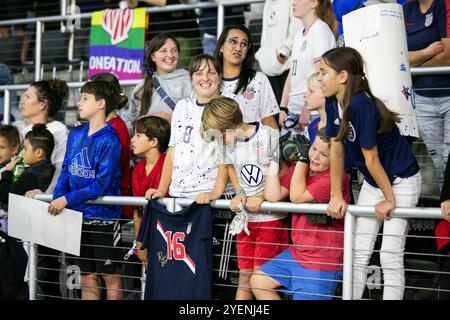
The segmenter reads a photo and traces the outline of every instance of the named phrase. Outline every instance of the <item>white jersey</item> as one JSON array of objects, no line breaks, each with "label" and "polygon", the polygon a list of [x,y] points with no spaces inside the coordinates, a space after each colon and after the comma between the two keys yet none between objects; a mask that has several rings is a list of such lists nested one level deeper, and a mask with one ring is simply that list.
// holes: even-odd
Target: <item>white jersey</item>
[{"label": "white jersey", "polygon": [[267,76],[260,72],[256,72],[255,77],[250,82],[244,92],[239,92],[236,96],[234,93],[237,87],[239,78],[222,79],[221,94],[234,99],[238,102],[241,110],[243,114],[243,118],[245,123],[261,122],[263,118],[274,115],[280,112],[278,104]]},{"label": "white jersey", "polygon": [[204,105],[197,103],[193,97],[182,99],[177,103],[172,116],[170,141],[169,146],[175,148],[173,163],[172,179],[169,189],[169,194],[173,197],[194,198],[199,194],[203,192],[208,192],[213,191],[218,172],[219,158],[219,146],[216,142],[210,143],[203,140],[200,134],[201,119],[204,107]]},{"label": "white jersey", "polygon": [[295,38],[292,54],[291,79],[291,86],[289,95],[288,110],[299,115],[304,105],[304,95],[307,90],[307,79],[316,72],[316,68],[315,63],[319,61],[324,53],[336,46],[335,36],[326,23],[318,19],[310,26],[309,30],[301,29]]},{"label": "white jersey", "polygon": [[[279,131],[270,127],[256,123],[256,130],[250,137],[244,140],[238,140],[234,146],[227,146],[226,151],[225,164],[233,164],[238,178],[239,183],[246,193],[248,197],[253,196],[260,195],[264,193],[265,176],[269,174],[278,174],[278,172],[268,172],[270,160],[274,157],[278,157],[278,151]],[[286,217],[286,213],[273,213],[249,213],[249,222],[255,222],[270,221],[282,219]]]}]

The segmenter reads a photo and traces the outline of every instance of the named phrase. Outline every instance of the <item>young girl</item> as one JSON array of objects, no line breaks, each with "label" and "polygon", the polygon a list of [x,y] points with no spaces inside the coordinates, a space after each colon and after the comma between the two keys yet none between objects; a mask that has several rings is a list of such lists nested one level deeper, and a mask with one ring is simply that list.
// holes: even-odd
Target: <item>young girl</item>
[{"label": "young girl", "polygon": [[316,111],[319,113],[319,117],[316,118],[309,123],[307,129],[307,136],[310,142],[314,142],[316,136],[318,131],[326,126],[325,100],[325,98],[321,89],[319,81],[317,80],[318,76],[318,73],[314,73],[308,78],[307,83],[307,91],[304,96],[305,106],[308,111]]},{"label": "young girl", "polygon": [[[130,145],[130,140],[131,138],[124,121],[117,113],[117,111],[122,109],[128,102],[128,97],[124,95],[118,79],[113,74],[107,73],[101,73],[92,77],[91,81],[103,81],[107,82],[113,86],[117,92],[118,97],[116,109],[107,116],[107,122],[115,129],[121,145],[121,155],[120,162],[121,178],[120,187],[122,196],[130,196],[130,152],[131,154]],[[133,217],[130,206],[122,206],[122,214],[123,218],[130,219],[134,218]]]},{"label": "young girl", "polygon": [[[166,155],[165,152],[167,149],[170,136],[170,124],[165,120],[159,117],[151,116],[146,116],[137,119],[135,125],[135,133],[131,141],[133,152],[136,155],[144,156],[144,159],[135,166],[132,176],[132,182],[133,196],[139,197],[143,197],[148,189],[153,188],[158,188],[162,173],[163,166]],[[139,234],[138,233],[142,217],[142,207],[133,208],[133,214],[135,235]],[[138,257],[145,265],[147,262],[147,253],[138,249]],[[140,248],[139,242],[137,247]]]},{"label": "young girl", "polygon": [[417,162],[405,138],[400,134],[396,124],[399,120],[398,116],[392,112],[377,98],[373,96],[364,73],[362,57],[355,49],[346,47],[329,50],[321,58],[319,80],[322,85],[322,91],[327,98],[326,103],[327,124],[326,131],[327,136],[333,137],[331,147],[331,169],[332,189],[327,214],[336,218],[343,218],[346,208],[346,203],[343,198],[340,185],[343,168],[344,154],[348,152],[354,164],[364,176],[364,182],[356,204],[375,207],[376,217],[357,217],[354,246],[353,296],[357,299],[361,298],[364,291],[367,273],[366,269],[380,228],[384,224],[384,234],[380,254],[380,258],[384,276],[384,292],[383,299],[403,299],[405,281],[404,276],[403,254],[408,228],[408,219],[391,218],[389,213],[397,207],[415,207],[420,194],[421,177]]},{"label": "young girl", "polygon": [[[240,271],[238,289],[236,293],[236,300],[252,300],[252,291],[250,287],[250,277],[267,259],[271,259],[283,250],[283,245],[288,243],[287,223],[283,220],[287,214],[274,212],[269,214],[260,212],[260,207],[264,199],[264,176],[272,174],[277,175],[278,171],[269,172],[269,161],[277,157],[279,134],[277,130],[257,122],[249,124],[244,123],[243,116],[238,104],[235,100],[225,97],[219,97],[212,100],[206,104],[202,117],[201,133],[206,140],[211,131],[223,133],[223,140],[226,145],[226,154],[224,162],[232,166],[237,177],[237,181],[232,181],[237,195],[233,199],[230,207],[232,211],[240,213],[239,203],[246,206],[246,210],[250,211],[248,226],[249,233],[240,232],[237,236],[238,267]],[[241,197],[239,193],[243,193],[246,197]]]},{"label": "young girl", "polygon": [[[321,57],[324,52],[336,46],[335,36],[332,30],[334,29],[336,24],[330,0],[293,0],[293,10],[294,16],[302,20],[305,29],[300,29],[295,38],[292,53],[292,66],[284,87],[282,99],[280,105],[282,110],[279,119],[279,123],[281,127],[294,128],[299,121],[302,126],[306,126],[309,122],[309,113],[307,109],[304,109],[304,95],[307,91],[307,80],[310,75],[318,71],[318,65]],[[289,116],[285,113],[287,107]],[[301,113],[301,120],[298,119]]]},{"label": "young girl", "polygon": [[196,199],[202,192],[208,195],[202,195],[201,204],[222,196],[218,192],[214,192],[216,179],[219,174],[221,183],[225,186],[228,180],[227,169],[225,165],[219,166],[219,151],[218,144],[205,142],[200,134],[201,119],[205,104],[219,95],[219,88],[221,77],[220,67],[212,56],[201,54],[192,59],[189,68],[189,72],[195,94],[178,102],[174,111],[171,126],[171,134],[166,158],[164,164],[163,173],[158,189],[149,189],[144,197],[155,199],[163,196],[169,190],[169,196]]},{"label": "young girl", "polygon": [[[251,283],[255,296],[259,299],[279,299],[279,295],[273,290],[281,286],[289,290],[288,294],[293,296],[294,300],[331,300],[337,285],[337,280],[342,279],[342,268],[344,228],[343,219],[328,221],[318,219],[326,216],[310,214],[294,213],[292,217],[292,224],[291,235],[293,244],[281,254],[264,264],[256,274],[252,276]],[[280,179],[276,176],[267,176],[265,193],[269,201],[282,201],[286,195],[290,195],[290,201],[297,203],[327,203],[330,198],[330,139],[325,136],[325,127],[318,132],[308,153],[309,161],[297,161],[294,170],[290,170]],[[343,176],[342,187],[345,200],[349,200],[349,183]]]},{"label": "young girl", "polygon": [[133,132],[133,122],[137,117],[157,112],[166,114],[166,119],[170,119],[177,102],[186,97],[190,96],[192,90],[187,70],[177,68],[179,60],[180,46],[177,40],[173,35],[166,33],[161,33],[152,38],[147,49],[148,53],[146,60],[146,78],[137,85],[133,91],[131,102],[128,108],[124,109],[121,114],[130,132]]},{"label": "young girl", "polygon": [[[201,54],[192,59],[189,66],[189,71],[194,91],[194,95],[178,102],[173,114],[169,146],[160,183],[157,189],[149,189],[144,196],[148,199],[161,197],[169,190],[169,196],[195,199],[196,203],[205,204],[221,197],[224,189],[226,194],[231,192],[230,188],[226,188],[228,180],[228,169],[226,165],[220,163],[220,157],[221,151],[217,143],[208,143],[202,139],[200,132],[201,120],[205,104],[219,95],[219,89],[221,78],[221,68],[212,56]],[[213,254],[222,256],[220,266],[215,265],[218,259],[214,259],[213,270],[219,270],[219,278],[216,271],[213,275],[214,283],[223,282],[220,278],[221,271],[226,273],[226,269],[221,262],[228,266],[229,255],[223,252],[226,245],[228,249],[233,244],[228,239],[227,227],[214,227],[214,237],[220,241],[218,245],[213,245]],[[222,294],[228,295],[222,287],[220,291],[213,287],[213,296],[217,297]],[[219,219],[219,225],[225,225],[229,222],[225,219]],[[232,288],[230,281],[225,288]]]},{"label": "young girl", "polygon": [[224,76],[221,91],[222,95],[229,96],[238,101],[243,114],[245,123],[260,122],[273,128],[278,128],[274,115],[279,114],[279,107],[267,76],[260,72],[257,72],[252,68],[255,61],[255,53],[251,35],[248,29],[243,26],[230,25],[224,28],[218,40],[215,55],[221,66]]}]

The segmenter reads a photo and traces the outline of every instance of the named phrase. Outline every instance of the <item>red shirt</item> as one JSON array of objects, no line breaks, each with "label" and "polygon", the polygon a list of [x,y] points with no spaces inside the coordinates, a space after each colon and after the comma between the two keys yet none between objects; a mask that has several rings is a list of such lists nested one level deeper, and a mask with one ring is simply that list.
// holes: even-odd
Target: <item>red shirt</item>
[{"label": "red shirt", "polygon": [[[328,224],[308,224],[306,214],[300,214],[294,213],[292,216],[292,228],[291,235],[293,244],[289,249],[292,255],[303,267],[314,270],[329,271],[337,271],[342,270],[344,229],[344,219],[333,220]],[[317,203],[328,203],[330,199],[331,186],[330,171],[326,171],[313,176],[308,175],[307,180],[307,190],[313,197]],[[280,181],[282,186],[290,189],[290,182],[295,167],[290,167]],[[342,183],[342,187],[344,198],[348,203],[350,201],[349,190],[349,183],[345,174]]]},{"label": "red shirt", "polygon": [[[121,177],[120,187],[122,196],[130,196],[130,154],[131,150],[130,146],[131,142],[131,138],[128,130],[125,123],[120,116],[116,116],[108,121],[115,130],[119,140],[122,148],[121,153],[120,163]],[[127,206],[122,206],[122,213],[124,217],[132,219],[132,214],[131,207]]]},{"label": "red shirt", "polygon": [[161,155],[148,175],[147,176],[145,168],[146,164],[146,159],[144,159],[138,163],[135,167],[133,171],[132,178],[132,187],[134,196],[143,197],[148,189],[158,189],[159,185],[162,174],[164,162],[166,155],[167,154],[161,153]]}]

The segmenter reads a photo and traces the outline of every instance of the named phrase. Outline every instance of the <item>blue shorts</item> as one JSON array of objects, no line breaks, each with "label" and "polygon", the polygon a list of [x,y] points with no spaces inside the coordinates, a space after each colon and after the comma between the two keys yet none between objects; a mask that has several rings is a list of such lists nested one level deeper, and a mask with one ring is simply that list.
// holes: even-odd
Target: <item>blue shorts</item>
[{"label": "blue shorts", "polygon": [[294,300],[332,300],[338,283],[342,279],[343,271],[325,271],[313,270],[302,267],[293,257],[288,249],[280,254],[260,267],[259,270],[271,277],[281,284],[287,290],[282,290],[288,295],[292,295]]}]

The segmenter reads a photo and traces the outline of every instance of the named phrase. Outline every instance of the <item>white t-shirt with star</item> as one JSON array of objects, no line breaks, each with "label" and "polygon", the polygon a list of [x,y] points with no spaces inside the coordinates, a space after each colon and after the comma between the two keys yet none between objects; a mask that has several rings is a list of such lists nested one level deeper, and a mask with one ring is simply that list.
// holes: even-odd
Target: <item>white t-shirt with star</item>
[{"label": "white t-shirt with star", "polygon": [[[237,175],[239,183],[246,193],[247,197],[259,195],[264,193],[265,176],[269,174],[278,174],[278,172],[269,172],[269,164],[271,159],[278,156],[278,151],[279,131],[269,127],[255,122],[256,128],[254,133],[248,138],[244,140],[238,140],[235,145],[226,147],[226,152],[225,163],[233,165]],[[285,218],[287,214],[283,213],[272,212],[270,213],[249,213],[249,221],[254,222],[271,221]]]},{"label": "white t-shirt with star", "polygon": [[250,82],[244,92],[240,91],[236,96],[233,92],[236,90],[239,78],[223,78],[221,89],[221,94],[234,99],[238,102],[243,115],[244,123],[260,122],[263,118],[274,115],[280,112],[278,104],[267,76],[260,72],[256,72],[255,77]]},{"label": "white t-shirt with star", "polygon": [[172,178],[169,189],[169,194],[173,197],[194,198],[199,194],[203,192],[209,192],[213,190],[218,172],[219,158],[219,146],[217,142],[207,142],[203,140],[200,134],[201,119],[204,107],[205,106],[196,102],[195,98],[191,97],[182,99],[177,103],[172,116],[171,129],[171,134],[169,146],[175,148],[173,164]]},{"label": "white t-shirt with star", "polygon": [[304,104],[304,95],[307,90],[307,81],[310,76],[316,72],[316,68],[315,63],[320,61],[322,55],[327,51],[335,47],[336,43],[334,35],[332,31],[324,21],[318,19],[308,28],[310,30],[300,29],[295,38],[291,58],[292,56],[291,75],[291,87],[289,95],[288,110],[293,113],[300,114]]}]

